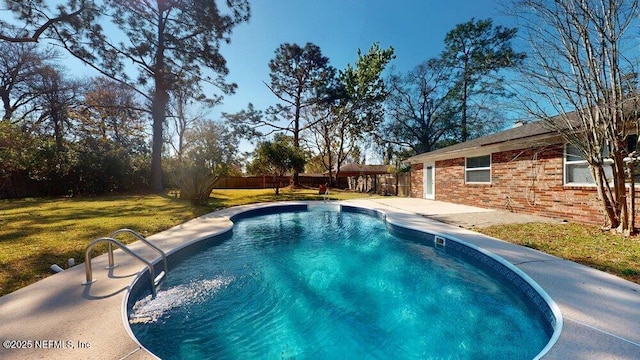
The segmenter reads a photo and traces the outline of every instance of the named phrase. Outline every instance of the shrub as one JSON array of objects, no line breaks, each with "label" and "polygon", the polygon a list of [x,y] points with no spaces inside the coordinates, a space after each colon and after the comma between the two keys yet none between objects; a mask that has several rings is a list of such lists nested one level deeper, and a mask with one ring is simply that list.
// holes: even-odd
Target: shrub
[{"label": "shrub", "polygon": [[180,167],[173,172],[173,181],[180,190],[180,198],[189,200],[192,204],[197,206],[202,205],[207,205],[209,197],[219,177],[211,171],[209,169],[197,167]]}]

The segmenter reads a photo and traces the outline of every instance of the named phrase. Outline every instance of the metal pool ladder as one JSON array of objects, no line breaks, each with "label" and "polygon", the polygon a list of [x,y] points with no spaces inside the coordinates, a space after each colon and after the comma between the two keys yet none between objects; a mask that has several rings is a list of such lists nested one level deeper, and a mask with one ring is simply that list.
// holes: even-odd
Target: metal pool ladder
[{"label": "metal pool ladder", "polygon": [[[123,251],[144,263],[147,267],[149,271],[152,296],[154,299],[156,295],[156,288],[166,276],[168,270],[166,254],[158,247],[150,242],[143,236],[134,230],[128,229],[120,229],[110,234],[109,237],[103,237],[94,240],[87,245],[85,252],[85,265],[86,281],[81,285],[87,285],[96,281],[92,276],[92,268],[90,255],[93,248],[99,243],[108,242],[108,265],[107,269],[111,269],[116,267],[113,254],[113,245],[115,245]],[[119,241],[114,238],[117,234],[128,233],[132,235],[161,254],[164,269],[156,277],[153,264]]]}]

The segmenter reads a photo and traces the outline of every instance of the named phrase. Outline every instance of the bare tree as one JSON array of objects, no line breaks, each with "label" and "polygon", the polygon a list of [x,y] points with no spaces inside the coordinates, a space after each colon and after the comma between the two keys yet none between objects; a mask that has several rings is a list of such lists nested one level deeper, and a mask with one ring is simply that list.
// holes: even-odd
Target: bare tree
[{"label": "bare tree", "polygon": [[625,162],[629,160],[627,146],[627,137],[638,130],[638,100],[635,81],[637,60],[626,57],[630,48],[634,54],[639,46],[637,36],[627,36],[632,25],[638,21],[638,0],[516,0],[515,13],[523,22],[529,37],[531,51],[530,62],[523,67],[524,81],[522,85],[527,95],[523,99],[529,113],[545,122],[549,127],[558,131],[569,144],[579,151],[579,155],[587,161],[598,191],[599,196],[610,227],[622,233],[633,232],[633,217],[625,186]]},{"label": "bare tree", "polygon": [[173,97],[169,104],[169,117],[173,120],[171,126],[175,136],[168,136],[167,141],[174,151],[179,161],[181,162],[185,147],[185,136],[193,127],[198,122],[203,120],[206,116],[206,112],[203,104],[207,104],[206,100],[197,94],[200,90],[195,92],[187,85],[177,87],[172,91]]},{"label": "bare tree", "polygon": [[[39,50],[36,44],[31,44],[0,42],[0,99],[2,102],[4,113],[2,119],[6,121],[18,121],[13,117],[16,112],[30,103],[41,95],[34,87],[43,72],[46,72],[45,68],[47,63],[58,58],[54,51],[46,50]],[[21,116],[27,115],[25,109]]]},{"label": "bare tree", "polygon": [[455,89],[450,80],[450,69],[441,62],[433,59],[421,64],[405,74],[395,74],[390,77],[388,82],[390,91],[387,101],[388,120],[380,134],[386,143],[392,143],[405,149],[410,148],[415,154],[435,150],[439,142],[448,138],[454,140],[456,131],[459,125],[459,105],[451,98]]},{"label": "bare tree", "polygon": [[81,96],[81,85],[78,81],[68,79],[62,69],[54,66],[45,66],[39,73],[38,78],[33,85],[35,93],[41,94],[34,100],[33,105],[37,110],[38,117],[34,124],[43,128],[53,135],[55,142],[55,147],[57,152],[63,152],[65,148],[65,136],[70,132],[73,123],[70,114],[73,108],[77,108],[78,102]]},{"label": "bare tree", "polygon": [[348,115],[338,107],[332,106],[317,106],[304,111],[304,116],[312,126],[305,129],[304,133],[309,135],[303,138],[306,144],[318,154],[321,160],[323,169],[329,172],[330,186],[335,186],[335,180],[339,176],[340,168],[348,158],[351,152],[356,146],[357,140],[360,138],[354,133],[353,122]]},{"label": "bare tree", "polygon": [[145,125],[148,113],[140,103],[140,99],[137,93],[127,86],[123,84],[104,77],[98,77],[88,80],[86,87],[88,88],[84,95],[84,100],[79,113],[81,122],[78,126],[84,134],[102,139],[109,139],[132,150],[141,146],[145,137]]}]

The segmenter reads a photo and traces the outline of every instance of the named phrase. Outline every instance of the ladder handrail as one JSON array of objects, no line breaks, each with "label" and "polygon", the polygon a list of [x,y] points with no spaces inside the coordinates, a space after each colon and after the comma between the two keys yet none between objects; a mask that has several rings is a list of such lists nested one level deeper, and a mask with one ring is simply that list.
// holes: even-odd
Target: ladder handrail
[{"label": "ladder handrail", "polygon": [[[82,285],[87,285],[93,283],[91,259],[90,254],[94,247],[98,244],[102,242],[108,242],[110,245],[113,244],[117,246],[126,253],[130,255],[144,263],[147,267],[149,271],[151,285],[152,297],[155,298],[156,294],[155,277],[155,273],[153,265],[129,248],[117,240],[110,237],[103,237],[94,240],[87,245],[85,252],[85,264],[86,282]],[[110,264],[111,267],[114,264]]]},{"label": "ladder handrail", "polygon": [[[115,240],[115,235],[122,233],[129,233],[147,245],[151,247],[160,253],[163,261],[164,271],[166,275],[168,273],[167,258],[165,252],[159,248],[159,247],[152,243],[139,233],[131,229],[125,228],[114,231],[109,236],[109,238],[114,238]],[[109,266],[114,267],[113,258],[113,250],[111,242],[109,245],[109,262],[110,260]]]}]

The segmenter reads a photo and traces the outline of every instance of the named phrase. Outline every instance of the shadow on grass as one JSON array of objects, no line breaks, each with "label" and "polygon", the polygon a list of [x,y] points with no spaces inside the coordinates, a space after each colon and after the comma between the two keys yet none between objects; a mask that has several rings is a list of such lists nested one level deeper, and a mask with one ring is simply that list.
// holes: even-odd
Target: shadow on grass
[{"label": "shadow on grass", "polygon": [[[118,197],[114,199],[107,198],[85,199],[69,199],[41,200],[35,208],[36,203],[30,200],[24,203],[18,201],[2,202],[0,206],[0,210],[7,210],[6,214],[0,215],[9,226],[13,222],[19,222],[22,228],[28,227],[41,228],[56,224],[95,219],[113,219],[146,216],[152,216],[158,213],[175,213],[178,219],[183,221],[203,214],[212,211],[211,207],[195,207],[183,200],[168,197],[159,205],[156,200],[142,197],[138,200],[133,197]],[[59,206],[60,201],[66,202],[70,206]],[[16,209],[24,209],[24,211],[16,211]],[[211,206],[221,206],[215,203]]]},{"label": "shadow on grass", "polygon": [[[84,247],[92,240],[99,237],[106,236],[119,228],[131,228],[146,236],[159,232],[199,216],[227,207],[261,202],[282,201],[322,200],[322,196],[312,189],[293,189],[283,188],[278,196],[271,188],[267,191],[224,191],[220,194],[213,193],[206,206],[194,206],[170,193],[163,195],[153,194],[66,198],[37,198],[14,200],[0,200],[0,251],[5,251],[7,261],[0,262],[0,295],[11,292],[52,274],[49,268],[51,264],[66,264],[68,258],[74,257],[78,263],[84,260]],[[94,249],[92,258],[106,252],[106,246]]]},{"label": "shadow on grass", "polygon": [[53,264],[58,264],[61,268],[66,268],[68,258],[75,258],[77,263],[81,262],[84,257],[84,250],[72,250],[63,252],[47,251],[34,254],[28,257],[5,263],[0,263],[0,296],[7,294],[49,276],[55,273],[49,268]]},{"label": "shadow on grass", "polygon": [[[83,243],[82,246],[71,249],[58,251],[54,250],[45,251],[41,251],[28,256],[8,262],[0,262],[0,296],[7,294],[52,275],[55,274],[50,268],[51,265],[56,264],[62,268],[67,270],[67,263],[70,258],[75,259],[76,266],[81,266],[85,258],[85,247]],[[108,245],[105,243],[96,245],[91,253],[91,259],[107,252]],[[124,244],[128,244],[137,240],[135,237],[118,237]]]}]

